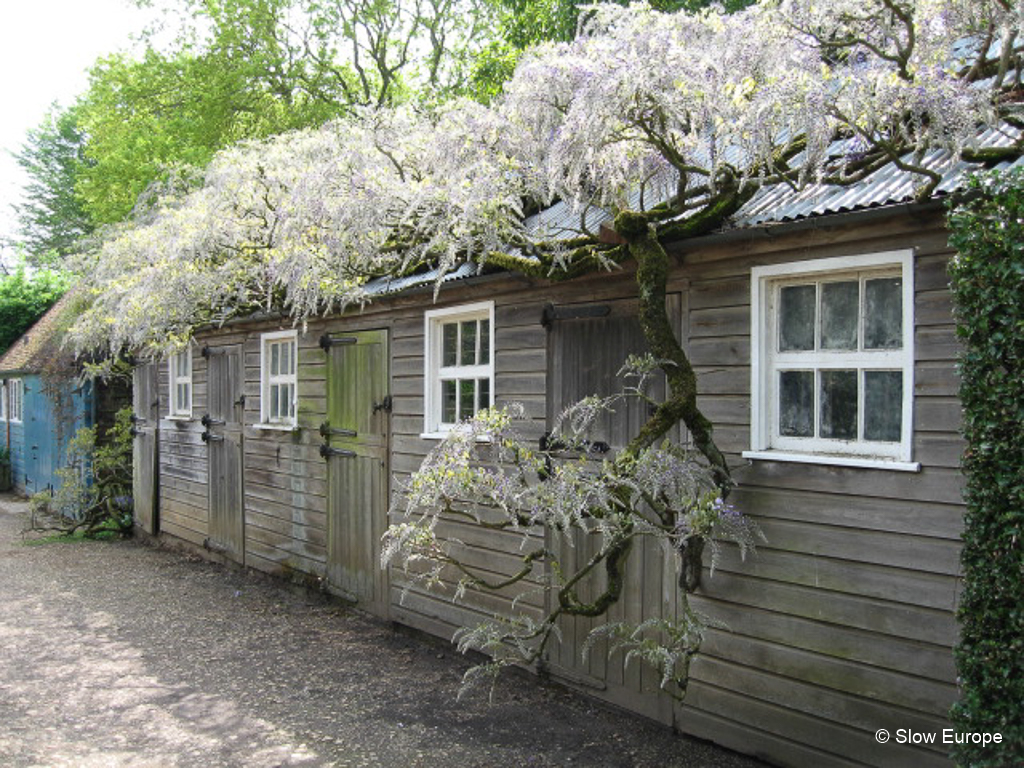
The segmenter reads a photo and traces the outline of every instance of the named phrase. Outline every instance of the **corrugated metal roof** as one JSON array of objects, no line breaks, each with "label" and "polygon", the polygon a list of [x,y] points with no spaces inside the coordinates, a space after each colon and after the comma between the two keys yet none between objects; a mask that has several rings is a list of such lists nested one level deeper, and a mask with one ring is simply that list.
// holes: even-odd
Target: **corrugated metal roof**
[{"label": "corrugated metal roof", "polygon": [[[849,185],[833,185],[812,183],[798,189],[780,184],[763,187],[732,219],[727,228],[740,228],[787,222],[816,216],[835,214],[913,201],[923,179],[920,175],[900,170],[893,164],[888,164],[867,178]],[[525,228],[541,240],[576,237],[587,233],[596,234],[601,224],[612,219],[610,212],[592,206],[585,211],[575,210],[563,201],[527,219]],[[960,160],[955,162],[947,151],[936,150],[926,154],[922,164],[926,168],[937,172],[943,177],[934,194],[941,195],[953,192],[970,172],[978,169],[979,165]],[[1022,133],[1008,126],[1004,131],[987,130],[978,137],[977,146],[987,148],[1009,148]],[[667,180],[646,196],[645,202],[647,209],[666,201],[675,187],[671,180]],[[838,159],[850,149],[845,142],[838,141],[831,147],[831,154]],[[1024,167],[1024,157],[1012,162],[1001,163],[997,168]],[[639,207],[640,196],[637,191],[630,196],[630,206]],[[903,157],[909,163],[913,157],[909,154]]]}]

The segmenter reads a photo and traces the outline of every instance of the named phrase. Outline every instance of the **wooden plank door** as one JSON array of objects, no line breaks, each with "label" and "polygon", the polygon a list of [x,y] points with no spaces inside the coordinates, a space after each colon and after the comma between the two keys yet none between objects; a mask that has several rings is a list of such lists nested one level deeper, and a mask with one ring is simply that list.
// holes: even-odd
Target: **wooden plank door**
[{"label": "wooden plank door", "polygon": [[[548,658],[553,673],[603,691],[603,697],[665,722],[672,722],[671,699],[657,695],[658,676],[636,660],[626,667],[623,653],[609,655],[607,641],[597,641],[583,659],[583,648],[593,628],[611,622],[638,623],[654,616],[676,615],[676,596],[670,561],[655,543],[640,539],[634,545],[626,565],[624,594],[606,615],[592,619],[563,616],[560,620],[561,642],[552,643]],[[646,353],[647,345],[636,316],[636,300],[619,300],[601,304],[559,307],[548,327],[548,429],[565,408],[589,395],[609,396],[623,390],[624,380],[617,375],[628,355]],[[611,458],[635,437],[651,413],[651,406],[636,397],[615,403],[614,410],[599,417],[589,438],[598,450],[594,455],[595,462]],[[562,537],[555,541],[549,531],[547,545],[558,552],[563,572],[568,576],[600,550],[601,535],[576,532],[571,542]],[[580,599],[587,603],[599,596],[607,584],[603,567],[576,588]],[[652,381],[647,394],[659,401],[665,397],[666,381],[658,374]],[[669,317],[680,327],[680,297],[672,294],[668,301]],[[556,595],[548,594],[548,610],[555,606]],[[678,427],[669,436],[678,441],[681,433]]]},{"label": "wooden plank door", "polygon": [[208,412],[202,419],[205,429],[203,437],[208,449],[209,493],[209,548],[240,564],[244,564],[244,513],[242,463],[243,443],[242,427],[243,399],[243,358],[240,344],[204,348],[207,364]]},{"label": "wooden plank door", "polygon": [[329,588],[361,603],[366,609],[384,618],[388,612],[388,575],[380,565],[380,543],[387,524],[388,498],[389,375],[387,330],[376,330],[326,337],[323,341],[327,356],[327,421],[321,427],[322,442],[321,453],[328,464],[328,534],[327,573]]},{"label": "wooden plank door", "polygon": [[158,490],[159,396],[158,363],[152,362],[138,365],[133,371],[133,489],[135,524],[146,533],[152,535],[159,533]]}]

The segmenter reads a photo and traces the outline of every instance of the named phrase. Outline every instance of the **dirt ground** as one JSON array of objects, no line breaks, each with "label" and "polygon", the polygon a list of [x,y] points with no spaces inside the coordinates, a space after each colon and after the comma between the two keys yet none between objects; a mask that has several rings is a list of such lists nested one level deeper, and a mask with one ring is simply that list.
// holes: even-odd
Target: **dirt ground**
[{"label": "dirt ground", "polygon": [[139,766],[149,768],[240,766],[259,768],[275,766],[699,766],[703,768],[757,768],[763,764],[701,742],[685,739],[649,722],[602,707],[558,687],[513,674],[499,683],[492,705],[479,697],[457,702],[455,693],[468,662],[446,645],[402,632],[327,598],[297,590],[259,574],[224,568],[192,557],[131,542],[29,543],[22,538],[27,505],[4,495],[0,499],[0,765],[10,768]]}]

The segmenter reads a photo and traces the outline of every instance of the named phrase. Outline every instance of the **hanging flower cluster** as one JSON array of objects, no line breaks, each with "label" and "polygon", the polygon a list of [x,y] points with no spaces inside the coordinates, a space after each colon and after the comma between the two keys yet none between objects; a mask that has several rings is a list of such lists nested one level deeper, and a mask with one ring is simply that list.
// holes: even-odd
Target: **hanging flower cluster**
[{"label": "hanging flower cluster", "polygon": [[492,261],[545,273],[610,264],[595,237],[552,243],[551,233],[530,225],[524,208],[562,200],[581,212],[594,205],[610,210],[651,210],[654,222],[710,207],[723,191],[763,184],[848,183],[890,162],[918,177],[923,195],[932,192],[940,175],[924,162],[925,150],[946,149],[951,160],[972,147],[980,127],[1021,120],[1018,102],[1024,17],[1020,4],[1002,0],[776,0],[728,16],[719,10],[665,15],[644,5],[597,5],[575,42],[540,46],[525,57],[502,97],[489,107],[461,100],[431,110],[409,107],[370,109],[314,129],[225,149],[190,185],[170,184],[131,221],[115,229],[79,265],[94,304],[72,331],[79,349],[157,350],[182,343],[195,327],[263,307],[288,311],[298,320],[366,301],[363,285],[372,277],[435,268],[439,276],[466,262]]}]

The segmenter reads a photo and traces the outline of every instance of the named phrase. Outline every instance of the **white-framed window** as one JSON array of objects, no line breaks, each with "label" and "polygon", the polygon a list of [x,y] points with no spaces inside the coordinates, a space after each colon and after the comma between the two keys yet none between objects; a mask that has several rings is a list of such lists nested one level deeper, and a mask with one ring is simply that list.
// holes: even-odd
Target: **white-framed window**
[{"label": "white-framed window", "polygon": [[7,382],[8,403],[7,404],[8,409],[7,414],[11,422],[22,422],[24,415],[23,411],[24,401],[24,382],[20,379],[12,379]]},{"label": "white-framed window", "polygon": [[170,356],[169,360],[170,404],[170,416],[180,418],[190,418],[192,414],[192,358],[191,347]]},{"label": "white-framed window", "polygon": [[8,421],[7,389],[8,384],[6,380],[0,379],[0,421]]},{"label": "white-framed window", "polygon": [[427,311],[425,315],[425,419],[423,436],[432,437],[443,436],[458,422],[471,417],[480,410],[491,407],[493,403],[494,381],[493,351],[494,343],[494,302],[482,302],[454,307]]},{"label": "white-framed window", "polygon": [[290,428],[296,426],[297,396],[297,331],[284,331],[261,334],[261,421],[264,425]]},{"label": "white-framed window", "polygon": [[911,462],[913,386],[913,252],[905,250],[760,267],[752,269],[751,422],[751,448],[744,457],[914,470],[920,466]]}]

